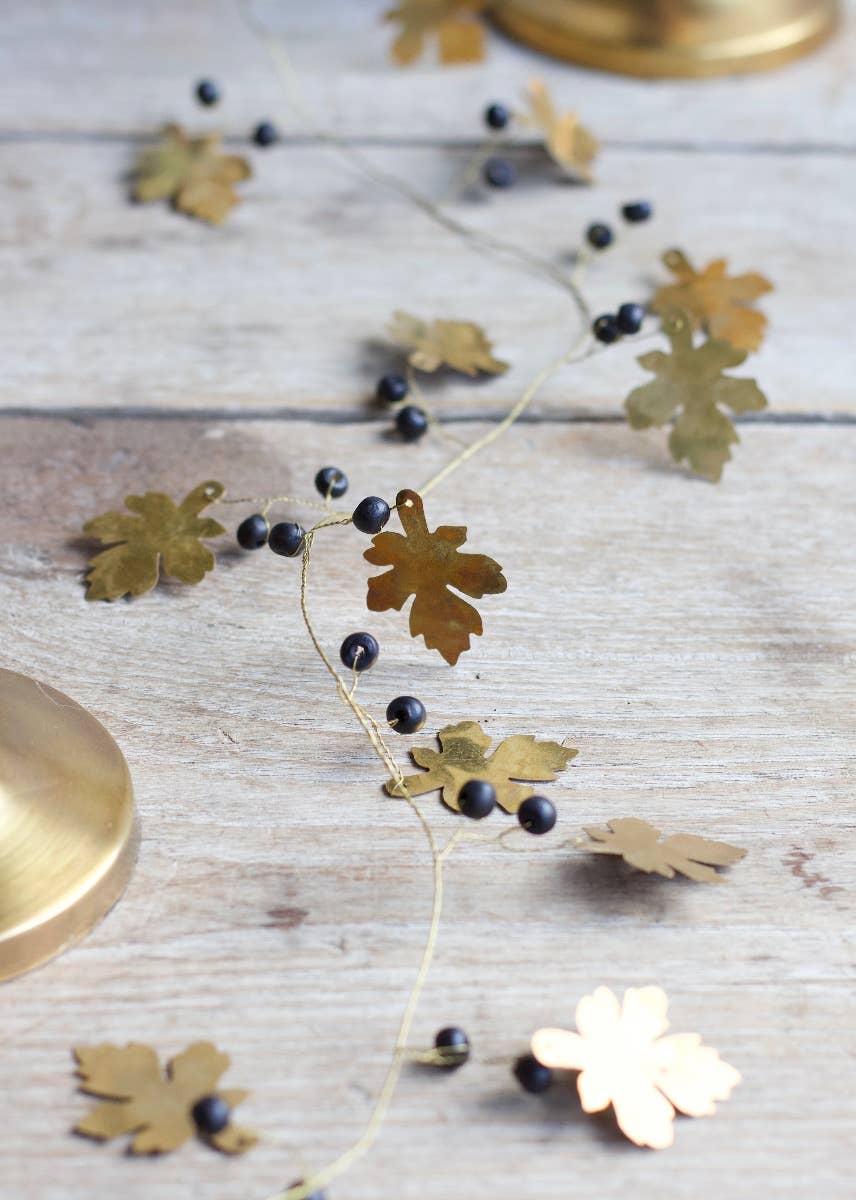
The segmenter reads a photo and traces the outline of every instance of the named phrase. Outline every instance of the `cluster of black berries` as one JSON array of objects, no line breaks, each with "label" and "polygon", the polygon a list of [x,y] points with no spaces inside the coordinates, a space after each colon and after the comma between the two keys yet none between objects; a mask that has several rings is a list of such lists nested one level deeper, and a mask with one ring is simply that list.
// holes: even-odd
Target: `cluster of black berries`
[{"label": "cluster of black berries", "polygon": [[[496,792],[494,786],[487,780],[471,779],[461,789],[457,797],[460,810],[467,817],[478,820],[485,818],[492,812],[496,804]],[[521,827],[535,835],[544,835],[555,826],[557,815],[555,807],[546,797],[534,795],[522,802],[517,814]]]},{"label": "cluster of black berries", "polygon": [[[621,335],[632,335],[639,332],[644,320],[645,311],[641,304],[630,302],[621,305],[616,314],[609,313],[600,315],[593,323],[592,331],[597,339],[606,344],[614,343]],[[614,232],[610,226],[602,222],[595,222],[586,230],[586,240],[595,250],[603,250],[614,242]],[[636,224],[646,221],[651,217],[653,210],[651,203],[643,200],[626,203],[621,209],[621,215],[627,223]]]},{"label": "cluster of black berries", "polygon": [[[221,100],[221,93],[217,84],[211,80],[205,79],[196,84],[195,93],[199,103],[206,107],[215,106]],[[279,134],[274,124],[268,119],[259,123],[255,128],[251,138],[258,147],[265,148],[270,146],[279,140]]]},{"label": "cluster of black berries", "polygon": [[[496,156],[491,156],[485,162],[482,171],[484,182],[489,186],[495,188],[505,188],[513,186],[516,180],[516,169],[510,161]],[[507,106],[498,102],[494,102],[485,109],[483,116],[486,125],[492,132],[500,132],[506,129],[512,119],[513,114]]]},{"label": "cluster of black berries", "polygon": [[[597,250],[604,250],[614,242],[615,235],[611,226],[603,222],[595,222],[589,226],[586,232],[586,239],[591,247]],[[648,201],[643,200],[625,203],[620,210],[624,220],[631,224],[638,224],[648,220],[653,215],[653,205]]]},{"label": "cluster of black berries", "polygon": [[379,401],[391,407],[399,406],[395,420],[396,429],[404,440],[410,442],[418,441],[427,431],[429,426],[428,416],[422,407],[412,404],[402,404],[409,392],[408,380],[400,374],[387,374],[380,379],[376,388],[376,396]]},{"label": "cluster of black berries", "polygon": [[[292,522],[280,522],[270,526],[266,517],[259,512],[246,518],[239,526],[236,532],[237,543],[245,550],[256,550],[267,544],[275,554],[295,558],[302,553],[305,545],[306,532],[299,524]],[[315,477],[315,487],[324,498],[340,498],[348,489],[348,480],[344,473],[336,467],[328,466],[319,470]]]}]

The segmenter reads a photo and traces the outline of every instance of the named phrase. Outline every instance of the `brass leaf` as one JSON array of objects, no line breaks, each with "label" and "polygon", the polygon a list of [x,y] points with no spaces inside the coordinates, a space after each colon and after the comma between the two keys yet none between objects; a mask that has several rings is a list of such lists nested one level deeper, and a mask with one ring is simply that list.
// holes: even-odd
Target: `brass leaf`
[{"label": "brass leaf", "polygon": [[548,153],[568,174],[586,183],[593,182],[591,166],[599,150],[599,142],[580,122],[573,112],[559,113],[555,107],[546,84],[540,79],[530,81],[525,97],[528,105],[528,121],[539,129]]},{"label": "brass leaf", "polygon": [[696,271],[682,251],[670,248],[663,256],[663,262],[673,273],[677,282],[662,287],[656,292],[652,302],[653,311],[663,313],[678,309],[688,313],[695,328],[703,327],[711,337],[727,342],[739,349],[757,350],[761,343],[767,321],[764,315],[751,307],[752,301],[773,289],[773,285],[762,275],[754,272],[732,277],[727,276],[727,259],[712,260],[702,271]]},{"label": "brass leaf", "polygon": [[199,512],[223,495],[223,485],[212,480],[197,486],[177,507],[167,495],[156,492],[126,496],[126,508],[139,515],[131,516],[113,511],[88,521],[83,531],[111,548],[100,552],[91,560],[87,577],[87,600],[114,600],[126,594],[139,595],[153,589],[158,581],[161,562],[164,573],[185,583],[196,584],[215,566],[215,555],[198,540],[222,535],[226,529],[213,519],[199,517]]},{"label": "brass leaf", "polygon": [[548,1028],[537,1031],[532,1040],[532,1055],[546,1067],[580,1071],[576,1084],[584,1112],[599,1112],[612,1105],[620,1130],[635,1144],[660,1149],[673,1144],[675,1109],[693,1118],[715,1114],[717,1100],[725,1100],[740,1081],[740,1075],[696,1034],[662,1036],[668,1028],[666,993],[657,986],[626,990],[622,1005],[611,990],[601,986],[581,1000],[576,1009],[577,1032]]},{"label": "brass leaf", "polygon": [[608,828],[584,827],[593,843],[582,846],[589,853],[618,855],[638,870],[671,878],[678,872],[697,882],[721,882],[722,878],[713,868],[732,865],[745,857],[747,851],[725,843],[685,834],[673,835],[661,840],[660,831],[646,822],[635,818],[624,818],[607,821]]},{"label": "brass leaf", "polygon": [[[232,1110],[247,1097],[247,1091],[217,1089],[218,1081],[229,1065],[229,1058],[209,1042],[197,1042],[170,1061],[164,1074],[155,1051],[142,1044],[130,1044],[123,1048],[108,1044],[74,1048],[81,1092],[104,1099],[75,1128],[76,1133],[102,1141],[131,1134],[130,1152],[137,1155],[163,1153],[177,1149],[197,1132],[191,1111],[198,1100],[217,1094]],[[230,1125],[219,1133],[204,1139],[223,1153],[239,1154],[251,1148],[258,1138],[251,1132]]]},{"label": "brass leaf", "polygon": [[251,167],[245,158],[220,153],[221,137],[217,134],[209,134],[196,138],[190,137],[180,126],[171,124],[164,129],[161,142],[140,153],[133,174],[132,197],[140,203],[169,198],[179,210],[214,224],[222,223],[239,200],[234,184],[251,177]]},{"label": "brass leaf", "polygon": [[[426,772],[404,779],[409,795],[418,796],[441,788],[443,801],[455,811],[460,811],[458,796],[461,789],[468,781],[476,779],[488,781],[495,787],[498,804],[508,813],[516,813],[523,801],[533,794],[534,789],[519,781],[552,782],[577,754],[578,750],[547,740],[540,741],[529,735],[515,735],[504,740],[488,755],[491,739],[476,722],[467,721],[441,729],[438,735],[441,751],[428,747],[416,747],[411,750],[412,759]],[[394,779],[385,784],[389,795],[402,794]]]},{"label": "brass leaf", "polygon": [[484,56],[484,31],[476,15],[486,8],[489,0],[402,0],[384,14],[384,21],[398,23],[400,28],[392,44],[392,56],[399,65],[408,65],[418,59],[424,51],[426,39],[432,35],[437,37],[440,62],[450,64],[480,61]]},{"label": "brass leaf", "polygon": [[748,354],[726,342],[710,339],[695,348],[689,319],[682,314],[672,313],[663,318],[663,330],[671,344],[671,355],[655,350],[636,359],[643,367],[657,376],[656,380],[635,389],[628,395],[625,405],[630,425],[635,429],[662,426],[675,418],[669,439],[670,452],[676,461],[686,459],[697,472],[714,482],[720,479],[725,462],[731,458],[729,446],[740,441],[733,424],[720,410],[723,405],[737,414],[764,409],[768,401],[753,379],[739,379],[724,375],[723,370],[742,364]]},{"label": "brass leaf", "polygon": [[426,322],[403,311],[396,311],[390,329],[390,335],[396,343],[409,349],[408,363],[414,368],[424,372],[433,372],[444,366],[474,377],[479,373],[502,374],[509,368],[507,363],[494,357],[491,343],[479,325],[466,321],[438,320]]},{"label": "brass leaf", "polygon": [[376,535],[364,556],[367,561],[378,566],[391,566],[391,570],[370,579],[368,583],[367,608],[371,611],[400,610],[409,598],[413,596],[409,625],[412,637],[424,636],[426,647],[437,650],[453,666],[462,653],[470,648],[470,635],[482,635],[483,627],[479,612],[459,596],[456,591],[474,598],[505,592],[507,583],[499,564],[485,555],[460,553],[458,548],[466,541],[466,526],[440,526],[433,533],[428,530],[421,498],[416,492],[403,490],[396,496],[396,509],[405,533],[383,532]]}]

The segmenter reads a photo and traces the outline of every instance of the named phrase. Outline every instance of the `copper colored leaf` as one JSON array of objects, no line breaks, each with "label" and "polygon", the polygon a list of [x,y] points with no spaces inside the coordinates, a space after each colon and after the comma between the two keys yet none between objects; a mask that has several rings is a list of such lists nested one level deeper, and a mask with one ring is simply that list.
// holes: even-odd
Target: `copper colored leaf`
[{"label": "copper colored leaf", "polygon": [[664,254],[663,261],[675,276],[676,282],[662,287],[656,292],[652,302],[653,309],[660,314],[678,309],[688,313],[695,327],[703,327],[711,337],[727,342],[739,349],[750,351],[759,349],[767,322],[766,316],[751,307],[753,300],[772,290],[772,284],[757,272],[734,276],[727,276],[727,259],[712,260],[702,271],[696,271],[681,250],[671,249]]},{"label": "copper colored leaf", "polygon": [[626,990],[622,1005],[610,989],[601,986],[581,1000],[576,1009],[577,1032],[548,1028],[537,1031],[532,1040],[532,1055],[547,1067],[580,1071],[576,1084],[584,1112],[600,1112],[612,1104],[620,1130],[637,1145],[663,1149],[673,1144],[675,1109],[693,1118],[715,1114],[717,1101],[727,1099],[741,1076],[696,1034],[662,1036],[670,1026],[666,1016],[668,1004],[666,993],[656,986]]},{"label": "copper colored leaf", "polygon": [[220,150],[221,140],[218,134],[210,134],[197,138],[190,138],[180,126],[170,125],[165,128],[160,143],[142,152],[135,165],[132,193],[134,199],[141,202],[170,199],[179,210],[214,224],[222,223],[230,211],[240,201],[233,185],[251,176],[250,164],[242,157],[222,154]]},{"label": "copper colored leaf", "polygon": [[459,596],[458,591],[474,598],[505,592],[507,583],[498,563],[485,555],[461,553],[458,548],[466,541],[466,527],[440,526],[433,533],[428,530],[421,498],[417,493],[405,489],[396,497],[396,507],[405,534],[385,532],[376,535],[364,556],[368,562],[380,566],[390,566],[391,570],[368,580],[367,606],[371,611],[400,610],[411,596],[410,632],[413,637],[423,636],[427,647],[438,650],[450,665],[456,663],[461,653],[470,648],[470,635],[480,635],[484,630],[479,612]]},{"label": "copper colored leaf", "polygon": [[608,828],[586,827],[585,831],[593,841],[582,848],[592,853],[619,855],[630,865],[642,871],[672,878],[678,872],[698,882],[722,882],[714,867],[731,865],[744,858],[747,851],[725,843],[685,834],[673,835],[662,840],[659,830],[644,821],[633,818],[609,820]]},{"label": "copper colored leaf", "polygon": [[553,159],[558,164],[570,175],[586,183],[592,183],[591,165],[599,151],[599,143],[581,123],[573,112],[560,113],[556,110],[547,87],[543,80],[530,81],[526,95],[529,122],[537,127],[543,138],[545,148]]},{"label": "copper colored leaf", "polygon": [[[491,754],[487,753],[492,741],[476,722],[467,721],[440,729],[438,736],[441,752],[429,747],[416,747],[411,750],[412,759],[426,772],[405,778],[408,793],[415,797],[441,788],[444,802],[452,809],[460,811],[458,796],[461,789],[470,779],[489,781],[496,789],[497,801],[508,813],[515,813],[526,799],[533,794],[533,788],[516,781],[551,782],[579,752],[548,740],[540,741],[530,735],[516,735],[502,741]],[[386,783],[386,791],[392,795],[402,794],[394,779]]]},{"label": "copper colored leaf", "polygon": [[400,27],[392,44],[392,56],[399,65],[409,65],[422,55],[427,39],[433,35],[437,38],[440,61],[445,64],[462,63],[480,61],[484,55],[484,35],[482,26],[476,15],[487,6],[488,0],[403,0],[384,14],[384,21],[397,23]]},{"label": "copper colored leaf", "polygon": [[126,594],[138,595],[156,587],[161,566],[165,574],[190,584],[198,583],[215,565],[214,553],[198,540],[218,536],[226,532],[219,523],[209,518],[200,518],[199,513],[223,494],[224,487],[214,480],[198,485],[177,507],[165,494],[155,492],[125,497],[126,506],[135,516],[111,511],[86,523],[84,532],[110,547],[95,556],[89,565],[87,600],[114,600]]},{"label": "copper colored leaf", "polygon": [[492,353],[492,345],[479,325],[470,322],[446,320],[423,321],[403,311],[396,311],[390,329],[392,340],[409,349],[408,363],[417,370],[433,373],[443,365],[473,377],[479,373],[500,374],[508,370],[508,364],[494,357]]},{"label": "copper colored leaf", "polygon": [[764,409],[768,401],[753,379],[740,379],[724,375],[724,370],[741,364],[748,355],[725,342],[710,339],[695,348],[689,319],[682,314],[672,313],[663,318],[663,329],[671,344],[671,355],[657,350],[640,356],[637,361],[656,376],[655,380],[633,390],[626,399],[625,405],[630,425],[636,430],[673,422],[668,446],[676,462],[685,458],[698,473],[713,481],[719,480],[724,464],[731,458],[729,446],[740,441],[732,422],[720,409],[725,406],[737,414]]},{"label": "copper colored leaf", "polygon": [[[209,1042],[198,1042],[171,1060],[164,1074],[154,1051],[145,1045],[131,1044],[123,1048],[107,1044],[74,1049],[81,1091],[103,1099],[75,1128],[75,1132],[102,1141],[131,1134],[130,1152],[134,1154],[168,1153],[180,1146],[197,1132],[192,1113],[193,1106],[202,1098],[217,1094],[232,1110],[249,1094],[243,1091],[217,1089],[218,1081],[229,1065],[229,1058]],[[242,1153],[257,1142],[256,1135],[231,1125],[205,1140],[224,1153]]]}]

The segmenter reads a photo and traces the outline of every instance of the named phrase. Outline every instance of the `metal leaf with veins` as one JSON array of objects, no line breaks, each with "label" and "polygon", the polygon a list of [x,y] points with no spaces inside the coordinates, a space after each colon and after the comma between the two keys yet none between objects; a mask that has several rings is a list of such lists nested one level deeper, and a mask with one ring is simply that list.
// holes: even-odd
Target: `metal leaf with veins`
[{"label": "metal leaf with veins", "polygon": [[664,313],[679,310],[687,313],[696,328],[703,327],[712,338],[728,342],[737,349],[758,350],[768,321],[764,315],[751,307],[752,302],[772,289],[773,285],[763,276],[757,273],[728,276],[726,259],[716,259],[699,271],[694,268],[684,253],[677,249],[670,249],[663,256],[664,264],[673,272],[676,282],[658,288],[651,305],[655,312]]},{"label": "metal leaf with veins", "polygon": [[671,878],[678,872],[697,882],[722,882],[722,878],[714,868],[732,865],[745,857],[747,851],[726,843],[686,834],[673,835],[661,840],[660,831],[646,822],[635,818],[623,818],[607,821],[608,828],[584,827],[592,842],[581,847],[590,853],[616,855],[638,870]]}]

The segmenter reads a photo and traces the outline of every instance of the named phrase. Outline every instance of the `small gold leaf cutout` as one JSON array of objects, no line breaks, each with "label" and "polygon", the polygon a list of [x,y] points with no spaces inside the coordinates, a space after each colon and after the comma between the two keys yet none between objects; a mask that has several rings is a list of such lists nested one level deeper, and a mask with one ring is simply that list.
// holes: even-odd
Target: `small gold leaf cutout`
[{"label": "small gold leaf cutout", "polygon": [[484,30],[476,15],[486,7],[490,0],[403,0],[384,14],[384,21],[397,23],[401,26],[392,44],[392,56],[399,65],[409,65],[422,56],[427,38],[437,36],[440,62],[447,65],[480,61],[484,56]]},{"label": "small gold leaf cutout", "polygon": [[198,138],[189,137],[181,127],[173,124],[166,127],[158,144],[143,151],[138,158],[133,174],[132,197],[140,203],[170,198],[179,210],[213,224],[221,224],[239,201],[234,184],[250,178],[252,171],[245,158],[220,153],[221,137],[217,134],[208,134]]},{"label": "small gold leaf cutout", "polygon": [[599,142],[580,122],[573,112],[558,113],[546,85],[542,80],[537,79],[530,82],[526,95],[528,106],[528,121],[537,127],[543,138],[545,148],[554,161],[570,175],[586,183],[593,182],[591,166],[599,150]]},{"label": "small gold leaf cutout", "polygon": [[749,273],[738,276],[727,276],[727,259],[716,259],[700,271],[695,270],[683,252],[672,248],[663,255],[663,262],[673,273],[677,282],[659,288],[652,301],[652,307],[658,314],[680,309],[688,314],[695,328],[703,327],[710,336],[747,351],[758,350],[768,321],[764,315],[751,307],[753,301],[774,288],[764,276],[757,273]]},{"label": "small gold leaf cutout", "polygon": [[732,865],[746,856],[746,850],[724,843],[686,834],[673,835],[662,840],[660,831],[646,822],[635,818],[624,818],[607,821],[608,828],[585,827],[585,831],[593,841],[581,847],[589,853],[619,855],[631,866],[641,871],[671,878],[678,872],[697,882],[722,882],[722,878],[714,868]]},{"label": "small gold leaf cutout", "polygon": [[480,372],[488,374],[502,374],[509,368],[507,363],[493,356],[491,343],[479,325],[471,322],[448,320],[437,320],[426,322],[403,311],[396,311],[389,331],[393,341],[409,350],[408,362],[413,368],[425,372],[433,372],[444,366],[473,377]]}]

